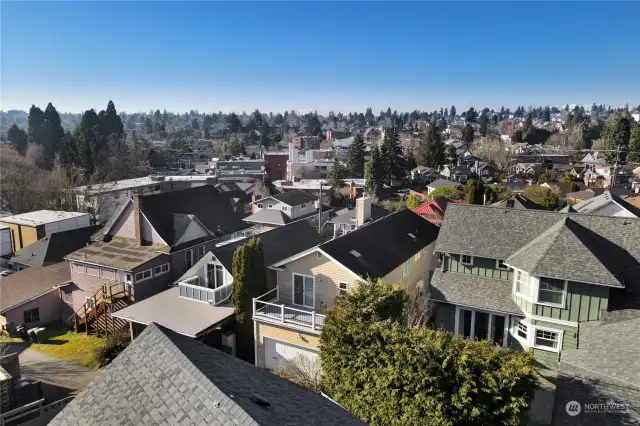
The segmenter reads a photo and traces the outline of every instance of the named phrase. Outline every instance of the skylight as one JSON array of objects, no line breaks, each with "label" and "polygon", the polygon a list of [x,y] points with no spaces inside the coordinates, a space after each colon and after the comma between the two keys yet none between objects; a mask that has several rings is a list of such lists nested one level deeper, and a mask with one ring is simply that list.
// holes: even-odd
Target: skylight
[{"label": "skylight", "polygon": [[351,250],[350,253],[352,255],[356,257],[356,258],[360,258],[361,256],[361,254],[355,250]]}]

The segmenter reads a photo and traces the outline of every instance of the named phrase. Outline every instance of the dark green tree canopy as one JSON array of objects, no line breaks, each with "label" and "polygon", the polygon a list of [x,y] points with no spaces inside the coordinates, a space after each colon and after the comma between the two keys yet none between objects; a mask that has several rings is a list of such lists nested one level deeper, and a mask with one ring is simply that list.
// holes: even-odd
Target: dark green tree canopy
[{"label": "dark green tree canopy", "polygon": [[464,128],[463,129],[462,136],[462,140],[468,143],[472,143],[474,140],[474,135],[475,133],[473,128],[470,124],[466,124]]},{"label": "dark green tree canopy", "polygon": [[359,133],[354,136],[354,142],[349,146],[347,158],[347,169],[349,177],[360,178],[364,176],[365,158],[366,153],[364,148],[366,148],[362,134]]},{"label": "dark green tree canopy", "polygon": [[20,155],[24,155],[26,152],[28,144],[28,135],[24,130],[20,128],[14,123],[7,131],[7,138],[10,146],[17,151]]},{"label": "dark green tree canopy", "polygon": [[445,146],[442,140],[440,130],[434,123],[430,124],[424,137],[419,146],[419,161],[421,165],[434,168],[436,169],[444,164],[445,160]]},{"label": "dark green tree canopy", "polygon": [[386,130],[381,147],[380,152],[385,174],[385,182],[391,186],[392,180],[399,180],[403,178],[405,174],[403,162],[403,156],[398,133],[396,127],[391,127]]},{"label": "dark green tree canopy", "polygon": [[332,167],[327,176],[329,185],[331,185],[332,189],[338,189],[344,185],[343,179],[347,177],[346,169],[344,167],[335,156]]},{"label": "dark green tree canopy", "polygon": [[379,197],[383,189],[385,178],[385,172],[381,157],[380,152],[377,146],[374,146],[371,152],[370,158],[365,167],[365,192],[370,195],[377,197]]}]

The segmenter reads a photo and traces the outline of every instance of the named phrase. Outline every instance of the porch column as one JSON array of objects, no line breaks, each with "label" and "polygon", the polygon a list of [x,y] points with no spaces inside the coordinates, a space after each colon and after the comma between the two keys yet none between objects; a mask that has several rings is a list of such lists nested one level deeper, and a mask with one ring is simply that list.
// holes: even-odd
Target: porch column
[{"label": "porch column", "polygon": [[129,321],[130,335],[131,340],[133,343],[134,337],[133,322],[131,321]]}]

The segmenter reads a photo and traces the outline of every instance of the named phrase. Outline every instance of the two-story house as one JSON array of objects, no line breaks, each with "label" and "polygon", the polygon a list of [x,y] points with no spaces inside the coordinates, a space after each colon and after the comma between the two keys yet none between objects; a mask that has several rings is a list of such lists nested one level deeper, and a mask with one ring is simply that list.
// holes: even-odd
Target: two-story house
[{"label": "two-story house", "polygon": [[69,293],[66,299],[77,315],[93,310],[100,296],[106,295],[105,288],[117,287],[118,292],[125,291],[129,300],[135,302],[145,299],[167,288],[170,283],[190,268],[219,242],[252,234],[248,224],[242,221],[244,207],[234,192],[220,193],[210,185],[197,188],[146,196],[135,196],[122,204],[98,235],[99,240],[64,257],[71,263],[71,278],[74,284],[65,288]]},{"label": "two-story house", "polygon": [[[186,336],[196,338],[211,345],[235,348],[235,337],[232,320],[235,316],[234,308],[230,301],[233,281],[233,256],[237,248],[248,242],[248,237],[229,242],[224,242],[217,245],[205,255],[183,275],[174,282],[176,285],[158,294],[113,313],[114,317],[130,322],[132,339],[145,327],[154,322]],[[258,237],[262,243],[265,265],[269,266],[319,244],[320,238],[314,227],[306,221],[299,221],[292,224],[261,233]],[[275,288],[277,283],[275,270],[268,270],[268,288]]]},{"label": "two-story house", "polygon": [[[252,215],[244,218],[245,222],[252,224],[257,232],[268,230],[285,225],[294,221],[305,219],[315,220],[317,223],[320,206],[320,202],[317,197],[303,190],[293,190],[279,193],[261,199],[255,200],[252,204]],[[323,224],[329,217],[330,208],[323,206],[322,210],[323,218]]]},{"label": "two-story house", "polygon": [[319,245],[271,265],[277,272],[277,287],[254,301],[255,360],[258,366],[273,369],[298,356],[305,356],[314,359],[318,357],[319,337],[325,318],[324,311],[333,307],[336,296],[347,293],[366,278],[379,279],[402,286],[411,292],[420,291],[425,288],[435,268],[436,262],[433,251],[439,228],[409,210],[404,210],[387,216]]},{"label": "two-story house", "polygon": [[434,326],[471,339],[489,339],[501,346],[532,350],[537,360],[551,371],[557,370],[558,360],[563,352],[577,348],[583,323],[601,320],[602,312],[623,309],[638,309],[640,305],[640,221],[635,219],[559,213],[549,211],[452,204],[448,208],[435,248],[439,256],[439,266],[432,279],[428,292],[435,306]]},{"label": "two-story house", "polygon": [[455,166],[445,165],[441,171],[440,170],[440,175],[444,177],[449,180],[463,183],[467,181],[474,173],[467,167],[463,165]]},{"label": "two-story house", "polygon": [[361,197],[356,199],[356,207],[352,209],[344,209],[337,212],[335,217],[328,221],[333,225],[333,236],[334,238],[344,233],[350,232],[368,223],[379,219],[392,213],[390,211],[382,207],[371,203],[370,199],[366,197]]}]

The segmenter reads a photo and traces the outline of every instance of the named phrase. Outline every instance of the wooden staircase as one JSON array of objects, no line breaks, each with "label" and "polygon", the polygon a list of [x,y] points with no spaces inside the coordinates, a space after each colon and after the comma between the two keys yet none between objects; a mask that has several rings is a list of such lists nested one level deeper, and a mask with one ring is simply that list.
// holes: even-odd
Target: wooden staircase
[{"label": "wooden staircase", "polygon": [[99,290],[82,306],[69,318],[69,323],[72,323],[76,332],[83,332],[86,334],[94,334],[98,336],[102,335],[106,336],[124,328],[128,325],[127,321],[117,318],[112,317],[111,314],[129,305],[130,301],[125,283],[118,283],[112,285],[106,284]]}]

